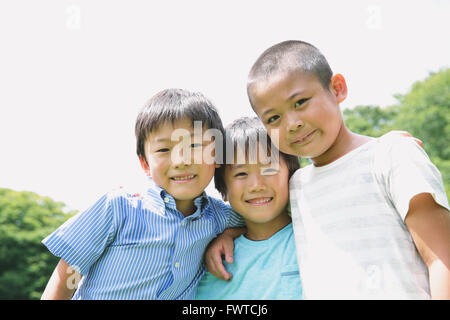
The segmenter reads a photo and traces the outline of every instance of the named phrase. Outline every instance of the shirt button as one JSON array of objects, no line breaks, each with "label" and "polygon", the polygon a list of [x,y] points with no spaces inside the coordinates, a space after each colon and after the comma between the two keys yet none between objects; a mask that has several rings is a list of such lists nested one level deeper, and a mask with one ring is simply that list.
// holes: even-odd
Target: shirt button
[{"label": "shirt button", "polygon": [[179,266],[179,262],[176,262],[174,266],[176,267],[174,268],[178,268]]},{"label": "shirt button", "polygon": [[164,200],[165,203],[167,203],[171,200],[167,197],[165,197]]},{"label": "shirt button", "polygon": [[185,221],[182,221],[181,224],[181,226],[185,226]]}]

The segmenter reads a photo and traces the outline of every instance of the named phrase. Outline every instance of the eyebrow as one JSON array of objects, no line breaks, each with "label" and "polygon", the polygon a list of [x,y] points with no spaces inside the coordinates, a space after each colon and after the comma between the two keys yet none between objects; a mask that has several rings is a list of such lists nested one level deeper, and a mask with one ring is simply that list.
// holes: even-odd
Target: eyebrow
[{"label": "eyebrow", "polygon": [[263,117],[267,114],[273,111],[274,109],[275,108],[271,108],[267,110],[262,113],[262,117]]},{"label": "eyebrow", "polygon": [[245,164],[239,164],[235,165],[237,164],[232,164],[231,167],[232,171],[233,170],[239,169],[245,166]]},{"label": "eyebrow", "polygon": [[[176,142],[176,140],[172,140],[171,138],[165,137],[159,137],[161,138],[156,138],[154,141],[154,143],[165,142]],[[193,131],[190,135],[190,138],[193,139],[194,137],[194,133]],[[179,136],[178,138],[180,138]],[[203,142],[203,139],[202,140]]]},{"label": "eyebrow", "polygon": [[292,99],[296,96],[300,95],[304,93],[304,91],[299,90],[301,91],[296,91],[287,98],[286,101],[288,101]]},{"label": "eyebrow", "polygon": [[162,142],[172,141],[170,139],[166,138],[158,138],[153,142],[157,143]]}]

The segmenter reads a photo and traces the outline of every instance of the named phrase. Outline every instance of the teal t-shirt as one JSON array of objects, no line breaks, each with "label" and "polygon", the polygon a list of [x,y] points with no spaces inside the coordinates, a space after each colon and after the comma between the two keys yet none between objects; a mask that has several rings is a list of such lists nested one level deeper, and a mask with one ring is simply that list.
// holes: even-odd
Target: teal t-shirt
[{"label": "teal t-shirt", "polygon": [[260,241],[253,241],[241,236],[235,240],[234,263],[229,265],[224,261],[225,268],[234,276],[228,281],[220,280],[208,272],[203,276],[199,283],[195,299],[200,300],[267,300],[291,300],[302,299],[302,290],[297,261],[292,222],[268,239]]}]

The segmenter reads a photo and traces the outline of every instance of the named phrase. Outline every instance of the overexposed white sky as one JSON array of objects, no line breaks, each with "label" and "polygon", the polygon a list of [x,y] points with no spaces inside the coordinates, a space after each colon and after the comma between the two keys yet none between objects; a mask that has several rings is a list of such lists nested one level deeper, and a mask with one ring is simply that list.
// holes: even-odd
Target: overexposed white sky
[{"label": "overexposed white sky", "polygon": [[[349,97],[341,106],[347,108],[362,104],[387,106],[396,103],[393,94],[407,92],[414,81],[425,79],[428,73],[450,65],[450,43],[447,38],[450,31],[450,1],[385,1],[377,0],[333,1],[191,0],[187,1],[89,0],[8,0],[0,3],[0,187],[33,191],[65,203],[72,209],[83,210],[104,193],[117,186],[140,186],[144,177],[135,153],[134,121],[139,110],[152,95],[165,88],[178,87],[202,92],[212,100],[219,110],[225,125],[241,116],[253,116],[245,91],[247,73],[255,59],[268,47],[283,40],[298,39],[312,43],[324,53],[335,73],[341,73],[347,78]],[[211,184],[206,191],[218,196]]]}]

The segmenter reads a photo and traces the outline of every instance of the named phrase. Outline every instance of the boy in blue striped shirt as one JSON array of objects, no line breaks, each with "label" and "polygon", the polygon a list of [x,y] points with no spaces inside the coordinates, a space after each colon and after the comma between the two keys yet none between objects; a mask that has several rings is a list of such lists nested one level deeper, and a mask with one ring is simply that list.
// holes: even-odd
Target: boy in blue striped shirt
[{"label": "boy in blue striped shirt", "polygon": [[137,153],[143,169],[149,177],[149,187],[143,195],[128,194],[123,188],[105,194],[89,209],[72,218],[43,240],[43,244],[55,255],[61,258],[43,294],[43,299],[193,299],[199,281],[204,271],[202,257],[208,243],[226,228],[243,225],[241,217],[221,201],[207,196],[204,190],[210,182],[217,166],[215,159],[215,137],[223,135],[223,125],[215,107],[203,95],[179,89],[169,89],[156,94],[144,107],[138,115],[135,128],[137,143]]}]

